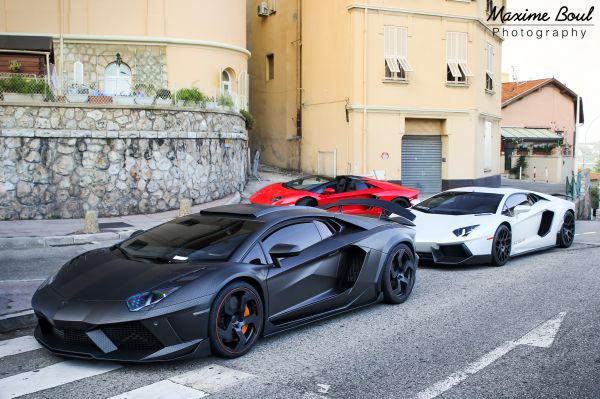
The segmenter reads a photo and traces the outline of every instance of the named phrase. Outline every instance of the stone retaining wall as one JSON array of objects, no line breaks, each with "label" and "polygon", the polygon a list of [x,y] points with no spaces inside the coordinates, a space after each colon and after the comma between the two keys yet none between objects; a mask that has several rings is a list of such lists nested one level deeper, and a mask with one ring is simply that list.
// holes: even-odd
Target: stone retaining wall
[{"label": "stone retaining wall", "polygon": [[141,213],[151,213],[178,208],[180,199],[189,198],[197,204],[224,197],[243,187],[247,160],[247,134],[244,121],[238,114],[223,112],[211,112],[172,108],[100,106],[42,105],[37,106],[13,105],[0,105],[0,220],[82,217],[86,209],[97,209],[100,216],[114,216]]}]

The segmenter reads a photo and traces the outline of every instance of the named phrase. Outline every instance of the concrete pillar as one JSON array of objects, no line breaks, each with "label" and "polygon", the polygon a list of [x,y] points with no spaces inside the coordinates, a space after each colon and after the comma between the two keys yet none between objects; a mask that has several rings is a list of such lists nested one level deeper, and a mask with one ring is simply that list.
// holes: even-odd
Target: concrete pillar
[{"label": "concrete pillar", "polygon": [[87,234],[97,233],[101,230],[99,228],[98,217],[98,213],[99,212],[90,210],[85,212],[83,232]]},{"label": "concrete pillar", "polygon": [[182,199],[180,200],[180,204],[179,215],[180,217],[189,215],[191,212],[191,200],[189,199]]}]

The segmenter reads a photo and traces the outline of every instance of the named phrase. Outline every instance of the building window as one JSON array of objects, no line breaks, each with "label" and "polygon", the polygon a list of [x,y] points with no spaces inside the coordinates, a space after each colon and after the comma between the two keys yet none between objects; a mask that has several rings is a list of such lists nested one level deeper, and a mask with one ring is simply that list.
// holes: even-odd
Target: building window
[{"label": "building window", "polygon": [[492,170],[493,143],[492,138],[492,122],[486,120],[484,123],[484,172],[488,172]]},{"label": "building window", "polygon": [[493,45],[488,43],[486,46],[486,90],[490,92],[494,91],[493,68]]},{"label": "building window", "polygon": [[266,79],[269,80],[273,80],[274,78],[274,54],[268,54],[266,57]]},{"label": "building window", "polygon": [[84,72],[83,65],[80,61],[76,61],[73,66],[73,84],[78,85],[82,85],[84,82]]},{"label": "building window", "polygon": [[454,84],[468,84],[468,77],[473,76],[471,71],[467,63],[467,34],[462,32],[446,32],[446,52],[447,74],[447,82]]},{"label": "building window", "polygon": [[411,71],[407,58],[407,40],[408,36],[406,27],[386,26],[384,28],[384,55],[385,77],[386,79],[397,80],[406,80],[406,71]]},{"label": "building window", "polygon": [[226,95],[231,95],[231,77],[228,71],[227,70],[223,70],[221,74],[221,94]]},{"label": "building window", "polygon": [[105,70],[105,92],[109,95],[130,95],[132,87],[131,70],[127,64],[120,62],[121,63],[113,62],[108,65]]}]

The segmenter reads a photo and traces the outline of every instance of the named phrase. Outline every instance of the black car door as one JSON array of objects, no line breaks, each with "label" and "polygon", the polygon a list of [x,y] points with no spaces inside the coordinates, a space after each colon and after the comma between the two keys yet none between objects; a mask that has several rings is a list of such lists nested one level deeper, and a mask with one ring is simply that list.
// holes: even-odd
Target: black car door
[{"label": "black car door", "polygon": [[262,243],[266,255],[275,244],[290,244],[299,246],[302,251],[299,255],[280,260],[280,267],[274,266],[269,269],[267,284],[269,292],[269,312],[271,321],[275,323],[290,321],[327,310],[337,302],[327,300],[336,295],[339,284],[339,275],[340,251],[345,245],[329,237],[334,234],[324,222],[303,221],[287,225],[277,230],[265,238]]}]

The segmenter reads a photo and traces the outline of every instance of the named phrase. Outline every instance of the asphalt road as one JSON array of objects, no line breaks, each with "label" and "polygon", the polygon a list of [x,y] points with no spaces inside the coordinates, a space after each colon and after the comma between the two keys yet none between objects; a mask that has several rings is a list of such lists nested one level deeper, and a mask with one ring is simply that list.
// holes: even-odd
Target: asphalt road
[{"label": "asphalt road", "polygon": [[[125,365],[100,374],[97,362],[87,361],[73,364],[39,349],[2,357],[8,342],[13,343],[15,338],[30,335],[31,329],[0,335],[0,398],[11,397],[18,384],[12,382],[27,377],[27,389],[36,391],[25,398],[108,398],[139,388],[167,392],[159,397],[176,397],[176,388],[192,386],[210,397],[221,398],[531,398],[600,398],[600,222],[580,222],[575,244],[568,250],[557,249],[512,259],[505,267],[423,267],[419,269],[417,285],[409,301],[400,306],[376,305],[269,338],[261,340],[252,352],[239,359],[225,360],[217,357],[151,365]],[[44,278],[72,256],[90,248],[86,246],[0,252],[0,280]],[[53,371],[66,380],[53,388],[39,391],[51,379]],[[148,392],[138,391],[121,397],[148,397]],[[181,397],[191,398],[190,391],[185,391]]]}]

